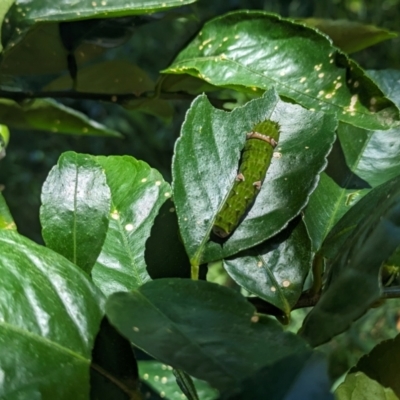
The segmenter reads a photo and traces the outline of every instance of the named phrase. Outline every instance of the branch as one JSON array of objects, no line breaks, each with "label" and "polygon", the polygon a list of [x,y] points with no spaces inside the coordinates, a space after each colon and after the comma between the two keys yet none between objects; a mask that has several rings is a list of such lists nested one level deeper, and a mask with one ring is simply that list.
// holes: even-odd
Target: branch
[{"label": "branch", "polygon": [[[27,99],[48,98],[70,99],[87,100],[92,100],[110,102],[120,104],[124,104],[134,100],[150,100],[154,98],[152,93],[147,92],[138,96],[132,93],[110,94],[88,92],[68,91],[47,91],[43,92],[23,91],[14,91],[0,90],[0,98],[10,99],[19,102]],[[164,92],[160,92],[158,98],[165,100],[179,100],[192,101],[195,99],[196,95],[178,92],[174,93]],[[224,103],[229,102],[237,102],[233,99],[219,99],[210,97],[209,99],[212,104],[218,107],[222,108]]]},{"label": "branch", "polygon": [[[254,305],[257,310],[257,312],[271,315],[278,316],[282,315],[282,311],[278,308],[271,304],[257,297],[248,297],[247,300]],[[297,302],[292,309],[293,310],[302,308],[311,307],[315,306],[318,302],[321,296],[321,293],[315,294],[311,294],[307,292],[303,292]],[[392,287],[385,287],[382,294],[381,299],[385,299],[400,298],[400,286],[394,286]]]}]

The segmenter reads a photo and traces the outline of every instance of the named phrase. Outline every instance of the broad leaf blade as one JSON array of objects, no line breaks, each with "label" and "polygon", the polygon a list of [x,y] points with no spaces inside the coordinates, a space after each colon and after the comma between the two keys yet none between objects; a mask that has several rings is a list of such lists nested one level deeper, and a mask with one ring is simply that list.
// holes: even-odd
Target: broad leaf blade
[{"label": "broad leaf blade", "polygon": [[221,390],[236,386],[238,382],[264,366],[269,365],[289,355],[304,350],[305,346],[301,339],[290,333],[284,333],[276,321],[255,315],[255,309],[240,294],[221,286],[207,282],[178,279],[160,279],[148,283],[130,293],[116,293],[110,296],[107,305],[107,315],[113,325],[136,346],[142,349],[160,361],[175,368],[182,369],[193,376],[207,381],[213,386]]},{"label": "broad leaf blade", "polygon": [[149,237],[152,225],[160,207],[171,194],[169,185],[163,179],[159,172],[151,168],[145,163],[128,156],[114,156],[110,157],[95,157],[96,161],[104,168],[108,185],[111,191],[111,212],[108,232],[101,252],[92,271],[93,280],[106,296],[116,291],[128,291],[140,286],[150,279],[146,267],[144,256],[146,241]]},{"label": "broad leaf blade", "polygon": [[348,374],[346,380],[335,390],[335,398],[338,400],[399,400],[396,395],[391,389],[382,387],[379,383],[360,372]]},{"label": "broad leaf blade", "polygon": [[[1,31],[1,26],[2,28],[4,18],[7,13],[9,9],[15,1],[16,0],[2,0],[2,1],[0,4],[0,33]],[[0,35],[0,53],[1,53],[3,49],[1,37],[1,33]]]},{"label": "broad leaf blade", "polygon": [[391,101],[385,98],[380,90],[359,67],[336,48],[332,46],[329,40],[315,30],[268,13],[256,11],[238,11],[216,18],[207,23],[192,42],[182,51],[164,73],[175,74],[190,74],[214,85],[244,91],[263,91],[274,86],[280,95],[287,97],[306,107],[336,115],[338,119],[368,129],[388,129],[394,122],[399,120],[398,110]]},{"label": "broad leaf blade", "polygon": [[35,130],[47,130],[56,133],[72,134],[85,136],[90,135],[102,136],[121,137],[121,134],[113,130],[107,128],[103,125],[95,121],[91,120],[83,114],[59,103],[53,100],[38,99],[20,104],[12,100],[0,99],[0,120],[11,128]]},{"label": "broad leaf blade", "polygon": [[400,383],[398,377],[398,367],[400,360],[400,334],[393,339],[386,340],[380,343],[368,354],[360,358],[356,366],[352,368],[350,372],[353,373],[358,371],[362,372],[372,379],[378,382],[383,386],[387,388],[391,388],[397,396],[400,396]]},{"label": "broad leaf blade", "polygon": [[42,235],[47,246],[64,256],[89,274],[100,252],[105,239],[108,228],[111,198],[110,190],[107,185],[105,172],[92,156],[70,152],[66,152],[60,158],[57,165],[51,171],[42,189],[40,217],[42,225]]},{"label": "broad leaf blade", "polygon": [[275,237],[264,243],[240,254],[238,258],[228,258],[223,261],[225,268],[231,277],[242,287],[251,293],[267,301],[283,311],[287,317],[293,306],[301,295],[304,282],[311,265],[311,245],[304,225],[301,221],[296,227],[290,226]]},{"label": "broad leaf blade", "polygon": [[341,187],[325,173],[322,173],[317,187],[310,197],[307,207],[304,212],[304,222],[307,228],[308,233],[312,241],[313,251],[317,252],[321,247],[324,240],[331,230],[345,213],[368,193],[369,189],[347,189]]},{"label": "broad leaf blade", "polygon": [[[262,242],[280,231],[296,216],[305,205],[318,180],[318,175],[326,164],[326,157],[330,150],[334,137],[336,121],[332,116],[308,111],[300,107],[279,101],[274,91],[269,91],[262,98],[254,100],[228,113],[213,108],[204,96],[199,96],[193,103],[186,116],[181,135],[176,144],[173,162],[173,189],[179,224],[186,249],[193,264],[221,259]],[[208,241],[215,218],[235,179],[239,164],[240,152],[243,147],[247,132],[250,132],[257,123],[269,119],[278,122],[281,128],[280,140],[262,188],[247,216],[223,245]]]},{"label": "broad leaf blade", "polygon": [[398,176],[371,191],[364,197],[341,218],[330,231],[323,243],[322,248],[322,252],[325,257],[329,259],[333,259],[352,234],[354,230],[360,223],[361,219],[373,214],[378,210],[382,201],[391,197],[396,192],[398,187],[400,187],[400,176]]},{"label": "broad leaf blade", "polygon": [[0,384],[0,397],[4,399],[19,398],[23,399],[47,398],[87,400],[89,395],[89,371],[92,346],[103,315],[103,297],[84,273],[66,259],[51,250],[38,245],[11,231],[0,231],[0,270],[2,278],[0,282],[0,368],[5,375]]},{"label": "broad leaf blade", "polygon": [[332,40],[334,45],[341,49],[344,53],[353,53],[374,45],[383,41],[398,37],[397,33],[372,25],[363,24],[359,22],[341,19],[337,20],[314,18],[309,18],[298,21],[315,28],[329,36]]},{"label": "broad leaf blade", "polygon": [[347,163],[353,172],[374,187],[384,183],[394,177],[400,175],[400,126],[395,128],[383,131],[369,131],[354,127],[347,124],[339,124],[338,134]]},{"label": "broad leaf blade", "polygon": [[[352,208],[359,213],[356,227],[348,237],[346,242],[340,249],[330,266],[323,294],[317,304],[305,319],[302,329],[302,335],[314,346],[324,343],[334,336],[346,330],[353,321],[363,315],[381,295],[380,279],[379,272],[382,264],[395,250],[400,244],[400,186],[393,187],[388,197],[380,195],[379,207],[368,217],[362,207],[362,201]],[[374,191],[373,191],[363,199],[367,200]]]},{"label": "broad leaf blade", "polygon": [[399,89],[400,83],[400,70],[387,69],[385,70],[370,70],[366,71],[369,76],[376,82],[386,96],[390,99],[400,108],[400,93]]}]

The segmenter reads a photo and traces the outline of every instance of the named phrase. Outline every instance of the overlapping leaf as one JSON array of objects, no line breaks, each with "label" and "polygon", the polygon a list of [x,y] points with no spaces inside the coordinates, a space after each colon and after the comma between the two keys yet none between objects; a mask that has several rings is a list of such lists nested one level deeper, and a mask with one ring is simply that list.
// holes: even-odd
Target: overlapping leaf
[{"label": "overlapping leaf", "polygon": [[[302,335],[314,346],[324,343],[334,336],[346,330],[353,321],[361,316],[381,295],[379,273],[381,265],[395,250],[400,244],[400,187],[397,179],[388,182],[386,190],[378,190],[379,196],[373,193],[379,188],[374,190],[366,196],[349,211],[357,218],[352,221],[355,227],[347,237],[347,241],[342,245],[331,263],[324,291],[318,303],[308,315],[304,322],[302,329]],[[369,197],[373,201],[377,200],[378,208],[373,210],[372,216],[366,212],[370,205],[364,208],[363,204],[368,204]],[[389,183],[392,189],[386,192]],[[347,213],[342,219],[346,218]]]},{"label": "overlapping leaf", "polygon": [[392,339],[387,340],[380,343],[368,354],[360,358],[356,366],[352,368],[350,372],[353,373],[359,371],[365,374],[370,378],[378,382],[383,386],[387,388],[391,388],[397,396],[400,396],[400,383],[398,377],[398,367],[400,359],[400,337],[399,335]]},{"label": "overlapping leaf", "polygon": [[267,242],[240,254],[237,258],[224,260],[224,267],[230,275],[241,287],[274,305],[280,309],[288,316],[293,306],[297,301],[302,291],[304,282],[311,266],[311,245],[304,225],[301,221],[294,229],[291,225],[284,231]]},{"label": "overlapping leaf", "polygon": [[57,165],[51,171],[42,189],[42,205],[40,215],[42,226],[42,234],[47,246],[51,248],[82,268],[86,273],[90,272],[100,252],[106,236],[109,220],[111,196],[104,171],[92,156],[70,152],[66,152],[60,158]]},{"label": "overlapping leaf", "polygon": [[0,230],[0,368],[3,378],[0,382],[0,398],[5,399],[18,398],[22,399],[49,398],[56,398],[60,400],[87,400],[89,396],[89,371],[92,346],[103,315],[103,296],[82,271],[63,257],[51,250],[38,245],[11,231]]},{"label": "overlapping leaf", "polygon": [[[2,28],[4,18],[7,13],[9,9],[15,1],[16,0],[3,0],[0,4],[0,33],[1,31],[1,26]],[[1,33],[0,35],[0,53],[2,52],[3,48],[1,38]]]},{"label": "overlapping leaf", "polygon": [[386,40],[397,37],[397,33],[372,25],[367,25],[356,21],[352,21],[341,19],[337,20],[314,18],[309,18],[298,21],[310,26],[316,28],[327,35],[332,39],[334,45],[336,46],[346,53],[351,53],[356,52]]},{"label": "overlapping leaf", "polygon": [[[274,91],[269,91],[262,98],[254,100],[230,113],[214,109],[204,96],[197,97],[189,110],[182,128],[182,134],[176,145],[173,163],[173,190],[180,228],[185,246],[193,265],[198,265],[202,262],[221,259],[262,242],[282,230],[300,211],[305,205],[318,180],[318,175],[326,164],[326,157],[330,150],[333,141],[336,122],[335,118],[329,115],[308,111],[298,106],[281,102]],[[247,216],[223,246],[209,240],[212,227],[217,214],[234,182],[239,163],[240,153],[245,141],[246,133],[251,131],[257,123],[269,119],[279,122],[281,131],[279,143],[261,190]]]},{"label": "overlapping leaf", "polygon": [[47,130],[56,133],[72,134],[85,136],[89,135],[121,137],[121,134],[95,121],[91,120],[83,114],[50,99],[38,99],[21,103],[6,99],[0,99],[0,120],[11,128],[35,130]]},{"label": "overlapping leaf", "polygon": [[335,390],[335,398],[338,400],[398,400],[398,398],[394,392],[389,388],[384,388],[377,382],[360,372],[347,375],[346,380]]},{"label": "overlapping leaf", "polygon": [[344,214],[361,199],[364,195],[368,193],[369,189],[347,189],[341,187],[325,173],[321,173],[319,184],[316,189],[312,194],[304,214],[304,222],[312,242],[313,251],[319,251],[324,240],[331,230]]},{"label": "overlapping leaf", "polygon": [[121,157],[95,157],[96,160],[104,169],[111,192],[111,212],[109,225],[106,238],[101,252],[92,271],[92,275],[95,283],[107,295],[116,291],[132,290],[150,279],[144,260],[145,244],[158,211],[165,200],[171,196],[170,187],[163,179],[159,172],[151,168],[145,163],[128,156]]},{"label": "overlapping leaf", "polygon": [[216,86],[232,88],[244,91],[262,91],[275,86],[279,94],[289,98],[306,107],[334,114],[341,120],[368,129],[387,129],[399,119],[398,110],[391,101],[385,98],[380,90],[359,67],[333,46],[327,38],[312,29],[268,13],[256,11],[239,11],[216,18],[207,23],[192,42],[180,53],[169,68],[162,72],[170,74],[190,74]]},{"label": "overlapping leaf", "polygon": [[234,387],[242,380],[264,366],[270,365],[285,357],[305,350],[306,346],[299,337],[283,331],[276,321],[255,315],[255,308],[239,294],[225,287],[203,281],[195,281],[183,279],[159,279],[145,284],[132,292],[114,294],[109,297],[107,305],[107,314],[110,321],[118,330],[136,346],[144,350],[164,364],[183,370],[193,376],[207,381],[215,388],[222,390]]}]

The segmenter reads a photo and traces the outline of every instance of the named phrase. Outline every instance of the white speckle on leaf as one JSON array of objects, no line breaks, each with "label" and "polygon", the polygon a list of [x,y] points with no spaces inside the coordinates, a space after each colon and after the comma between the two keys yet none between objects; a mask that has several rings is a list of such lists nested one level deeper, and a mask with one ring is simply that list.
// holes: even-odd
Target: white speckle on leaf
[{"label": "white speckle on leaf", "polygon": [[160,186],[162,182],[160,181],[156,181],[155,184],[156,186]]},{"label": "white speckle on leaf", "polygon": [[273,286],[269,289],[273,292],[277,291],[275,290],[277,289]]},{"label": "white speckle on leaf", "polygon": [[282,286],[286,288],[290,286],[290,281],[286,280],[282,282]]},{"label": "white speckle on leaf", "polygon": [[125,225],[125,230],[128,231],[132,231],[134,229],[134,225],[130,223]]},{"label": "white speckle on leaf", "polygon": [[116,210],[114,210],[111,214],[112,219],[117,220],[120,218],[120,215],[118,211]]},{"label": "white speckle on leaf", "polygon": [[139,328],[135,326],[132,328],[134,332],[139,332]]}]

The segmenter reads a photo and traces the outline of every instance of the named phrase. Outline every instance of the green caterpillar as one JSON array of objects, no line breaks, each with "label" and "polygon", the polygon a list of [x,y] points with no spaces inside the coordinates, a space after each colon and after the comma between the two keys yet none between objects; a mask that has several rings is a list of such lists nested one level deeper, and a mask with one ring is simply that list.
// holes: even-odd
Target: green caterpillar
[{"label": "green caterpillar", "polygon": [[260,123],[255,126],[253,131],[247,134],[247,139],[243,150],[238,173],[233,186],[226,199],[220,211],[217,215],[213,227],[213,233],[221,238],[225,238],[230,235],[237,226],[250,206],[254,201],[261,188],[264,179],[271,162],[273,151],[277,144],[280,132],[278,123],[269,120]]}]

